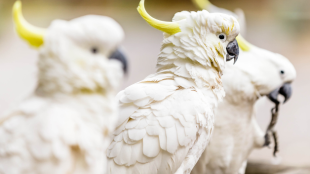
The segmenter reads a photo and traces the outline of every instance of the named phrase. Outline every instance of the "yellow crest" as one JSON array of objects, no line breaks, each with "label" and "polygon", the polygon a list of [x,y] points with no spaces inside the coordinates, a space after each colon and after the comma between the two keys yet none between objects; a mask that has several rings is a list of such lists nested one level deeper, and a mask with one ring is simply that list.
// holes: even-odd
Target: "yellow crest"
[{"label": "yellow crest", "polygon": [[244,51],[249,51],[251,48],[251,44],[248,42],[239,34],[236,39],[237,39],[238,44],[241,50]]},{"label": "yellow crest", "polygon": [[33,26],[27,22],[24,18],[22,14],[22,5],[20,1],[16,1],[13,7],[13,14],[16,30],[20,37],[27,41],[29,44],[35,47],[40,47],[43,43],[44,36],[46,32],[45,30],[37,27]]},{"label": "yellow crest", "polygon": [[144,4],[144,0],[141,0],[139,5],[137,9],[139,13],[144,19],[147,22],[153,27],[159,30],[169,34],[172,35],[181,32],[181,30],[179,24],[176,22],[167,22],[158,20],[150,16],[145,9]]},{"label": "yellow crest", "polygon": [[200,10],[207,9],[208,9],[211,4],[208,0],[192,0]]}]

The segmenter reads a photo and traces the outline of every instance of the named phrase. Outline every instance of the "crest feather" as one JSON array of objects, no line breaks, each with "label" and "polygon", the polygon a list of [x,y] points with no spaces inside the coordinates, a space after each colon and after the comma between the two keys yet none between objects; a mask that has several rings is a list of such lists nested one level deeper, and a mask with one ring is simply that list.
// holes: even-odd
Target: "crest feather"
[{"label": "crest feather", "polygon": [[144,19],[147,22],[153,27],[161,31],[162,31],[171,35],[181,32],[181,30],[179,24],[176,22],[169,22],[161,21],[157,19],[156,19],[149,15],[145,9],[144,4],[144,0],[141,0],[139,5],[137,9],[139,13]]}]

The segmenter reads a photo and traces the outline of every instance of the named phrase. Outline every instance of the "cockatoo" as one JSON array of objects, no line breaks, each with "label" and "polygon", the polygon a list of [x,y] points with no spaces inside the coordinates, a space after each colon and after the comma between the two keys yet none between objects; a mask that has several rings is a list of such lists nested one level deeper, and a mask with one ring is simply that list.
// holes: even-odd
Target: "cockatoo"
[{"label": "cockatoo", "polygon": [[90,15],[67,21],[55,20],[47,30],[30,25],[23,17],[21,11],[21,2],[17,1],[12,8],[17,31],[19,35],[33,46],[39,48],[38,71],[38,84],[34,92],[14,109],[0,120],[0,174],[101,174],[105,172],[107,160],[105,151],[110,142],[110,138],[118,118],[118,104],[116,98],[116,91],[122,80],[126,59],[120,52],[116,51],[112,59],[108,58],[119,46],[124,37],[124,33],[120,25],[109,17]]},{"label": "cockatoo", "polygon": [[290,83],[295,79],[296,75],[294,67],[285,57],[251,45],[250,51],[246,52],[240,51],[240,60],[236,66],[227,65],[223,77],[223,83],[226,94],[223,102],[218,105],[215,116],[215,128],[210,143],[192,171],[192,174],[243,174],[246,166],[247,159],[252,150],[259,148],[263,148],[265,144],[264,132],[260,128],[256,120],[254,106],[259,97],[273,93],[282,89],[283,91],[282,95],[286,96],[287,100],[290,96]]},{"label": "cockatoo", "polygon": [[164,38],[158,60],[156,73],[150,75],[143,80],[126,88],[117,95],[120,105],[120,115],[114,139],[107,151],[108,161],[108,174],[155,174],[190,173],[208,143],[213,130],[214,110],[225,94],[222,84],[221,76],[225,66],[225,60],[238,59],[239,48],[235,39],[239,32],[239,25],[236,19],[230,16],[222,14],[212,14],[206,11],[192,12],[183,11],[175,14],[172,22],[164,22],[151,17],[144,8],[144,0],[141,0],[138,10],[141,15],[151,26],[164,32]]},{"label": "cockatoo", "polygon": [[291,83],[296,77],[296,72],[294,67],[287,58],[281,55],[262,49],[250,44],[240,37],[238,37],[238,42],[241,48],[247,48],[240,52],[241,60],[234,66],[228,64],[224,71],[223,84],[226,94],[223,102],[218,105],[215,116],[215,125],[214,132],[209,145],[193,169],[192,174],[244,174],[248,156],[256,148],[262,148],[266,145],[264,133],[260,128],[256,120],[254,106],[259,97],[266,95],[274,102],[278,102],[277,97],[279,93],[285,97],[285,101],[291,97]]}]

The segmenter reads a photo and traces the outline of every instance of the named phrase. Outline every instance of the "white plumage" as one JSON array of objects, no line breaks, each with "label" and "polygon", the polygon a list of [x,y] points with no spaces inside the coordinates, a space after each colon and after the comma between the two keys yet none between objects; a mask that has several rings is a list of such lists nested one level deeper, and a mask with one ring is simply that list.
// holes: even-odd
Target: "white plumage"
[{"label": "white plumage", "polygon": [[44,44],[40,47],[38,63],[38,85],[35,91],[0,121],[0,173],[6,174],[100,174],[106,171],[106,159],[105,150],[110,142],[110,137],[118,117],[117,104],[115,97],[116,91],[122,80],[123,75],[122,64],[116,60],[109,60],[108,56],[118,47],[124,36],[122,28],[112,18],[100,16],[85,16],[69,21],[55,20],[47,30],[44,39]]},{"label": "white plumage", "polygon": [[[216,111],[215,120],[215,126],[213,135],[210,144],[200,158],[191,174],[244,174],[248,157],[252,150],[256,148],[262,148],[265,142],[264,133],[260,128],[256,120],[254,106],[259,97],[267,95],[274,90],[282,86],[283,84],[292,82],[296,77],[296,72],[293,66],[288,59],[279,54],[274,53],[251,45],[249,51],[241,51],[240,55],[240,59],[236,65],[228,65],[224,72],[223,83],[226,94],[224,101],[220,103]],[[216,13],[221,11],[212,11]]]},{"label": "white plumage", "polygon": [[[218,102],[223,98],[225,94],[222,85],[221,78],[221,74],[225,67],[226,47],[229,43],[235,39],[239,32],[238,22],[233,18],[229,16],[220,14],[211,14],[206,11],[194,12],[188,12],[184,11],[176,14],[172,20],[180,25],[181,32],[172,35],[165,33],[164,38],[157,65],[157,71],[143,80],[130,86],[118,94],[118,98],[120,103],[120,117],[114,139],[107,151],[108,159],[108,173],[115,174],[152,174],[156,173],[161,174],[166,174],[175,173],[181,165],[181,171],[188,173],[196,162],[203,151],[209,140],[213,130],[214,112]],[[217,35],[224,32],[227,40],[220,40]]]},{"label": "white plumage", "polygon": [[234,17],[238,20],[240,27],[240,34],[243,36],[247,35],[246,34],[246,18],[244,13],[242,9],[238,8],[233,11],[235,12],[232,12],[226,9],[222,8],[220,8],[216,6],[209,2],[209,0],[192,0],[195,5],[200,9],[204,9],[211,13],[221,13],[233,16]]},{"label": "white plumage", "polygon": [[[223,83],[226,94],[223,102],[221,102],[216,110],[215,119],[215,125],[214,132],[209,145],[204,152],[193,170],[191,174],[243,174],[244,170],[246,166],[246,161],[251,151],[257,148],[262,148],[265,142],[264,133],[259,126],[256,120],[254,106],[260,95],[267,95],[275,89],[280,87],[285,83],[293,81],[296,76],[296,72],[293,66],[287,59],[280,55],[252,46],[250,52],[240,52],[240,59],[236,65],[227,65],[223,78]],[[285,72],[283,76],[281,70]]]}]

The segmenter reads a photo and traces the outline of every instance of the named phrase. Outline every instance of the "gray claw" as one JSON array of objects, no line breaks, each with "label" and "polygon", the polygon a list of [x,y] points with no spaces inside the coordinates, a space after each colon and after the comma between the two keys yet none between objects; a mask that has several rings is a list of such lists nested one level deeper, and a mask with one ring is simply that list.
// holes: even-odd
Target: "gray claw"
[{"label": "gray claw", "polygon": [[263,147],[269,147],[269,146],[271,143],[270,138],[268,132],[267,132],[264,137],[265,141]]}]

